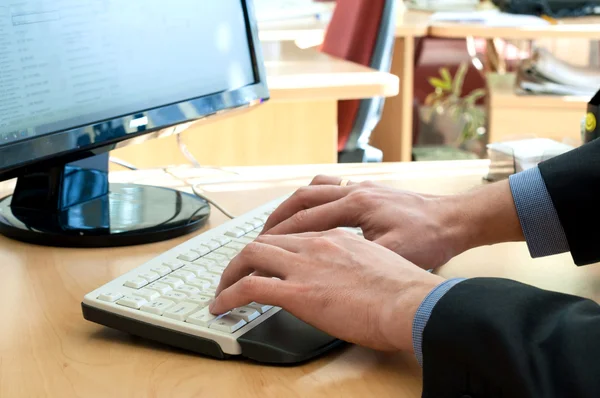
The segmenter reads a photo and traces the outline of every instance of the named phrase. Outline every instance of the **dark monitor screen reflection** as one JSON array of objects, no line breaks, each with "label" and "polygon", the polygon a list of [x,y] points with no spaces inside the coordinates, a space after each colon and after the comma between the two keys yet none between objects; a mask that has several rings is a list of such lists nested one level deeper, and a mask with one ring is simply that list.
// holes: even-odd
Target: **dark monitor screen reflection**
[{"label": "dark monitor screen reflection", "polygon": [[221,111],[257,104],[269,98],[251,1],[235,0],[206,1],[188,0],[8,0],[0,4],[0,180],[18,177],[15,195],[0,201],[0,232],[10,237],[37,243],[65,246],[107,246],[143,243],[174,237],[199,227],[208,215],[208,207],[195,196],[154,187],[108,185],[108,152],[119,142],[179,124],[197,120]]}]

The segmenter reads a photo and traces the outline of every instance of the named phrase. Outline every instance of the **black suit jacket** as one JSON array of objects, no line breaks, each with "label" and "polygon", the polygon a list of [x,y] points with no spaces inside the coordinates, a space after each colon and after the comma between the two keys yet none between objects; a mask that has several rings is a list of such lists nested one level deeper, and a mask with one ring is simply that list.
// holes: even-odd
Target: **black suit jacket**
[{"label": "black suit jacket", "polygon": [[[592,301],[573,296],[546,291],[505,279],[479,278],[465,281],[452,288],[436,305],[423,334],[423,398],[498,397],[517,398],[524,397],[547,398],[561,397],[574,398],[582,397],[600,398],[600,306]],[[600,261],[600,139],[578,149],[541,164],[540,170],[563,227],[575,262],[580,266]]]}]

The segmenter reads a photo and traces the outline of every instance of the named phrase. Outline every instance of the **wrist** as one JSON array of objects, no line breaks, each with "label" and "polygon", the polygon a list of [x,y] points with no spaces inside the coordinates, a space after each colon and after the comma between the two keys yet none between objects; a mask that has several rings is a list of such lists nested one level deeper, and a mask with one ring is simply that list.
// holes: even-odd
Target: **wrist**
[{"label": "wrist", "polygon": [[503,181],[498,183],[487,185],[469,192],[445,198],[447,210],[444,223],[449,226],[446,239],[455,250],[454,256],[476,247],[507,242],[523,241],[524,237],[516,210],[508,181]]},{"label": "wrist", "polygon": [[396,350],[413,352],[413,322],[417,311],[427,296],[439,285],[444,282],[444,278],[428,273],[419,280],[408,283],[401,283],[397,296],[389,303],[382,308],[383,312],[380,327],[381,333],[388,346],[392,347]]}]

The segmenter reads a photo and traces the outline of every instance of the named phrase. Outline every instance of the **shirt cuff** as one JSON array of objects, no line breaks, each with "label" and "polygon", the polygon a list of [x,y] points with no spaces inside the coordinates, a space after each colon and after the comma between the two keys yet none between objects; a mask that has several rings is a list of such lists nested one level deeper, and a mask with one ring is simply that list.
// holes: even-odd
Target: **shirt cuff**
[{"label": "shirt cuff", "polygon": [[570,251],[566,235],[559,219],[558,215],[539,169],[536,167],[510,176],[509,181],[518,216],[530,253],[533,258],[548,256]]},{"label": "shirt cuff", "polygon": [[465,278],[456,278],[445,281],[433,289],[425,298],[418,308],[413,321],[413,328],[412,332],[413,342],[413,346],[416,357],[420,365],[423,366],[423,354],[422,350],[423,334],[425,328],[435,306],[442,297],[453,287],[457,284],[465,280]]}]

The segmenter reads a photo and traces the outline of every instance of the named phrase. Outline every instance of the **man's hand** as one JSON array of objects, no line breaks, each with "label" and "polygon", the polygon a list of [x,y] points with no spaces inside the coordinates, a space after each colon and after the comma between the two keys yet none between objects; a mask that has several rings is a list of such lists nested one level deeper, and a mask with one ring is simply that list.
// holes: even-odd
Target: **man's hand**
[{"label": "man's hand", "polygon": [[423,195],[395,189],[369,182],[341,187],[339,177],[318,176],[314,179],[310,187],[301,188],[287,200],[269,217],[262,234],[275,235],[329,230],[338,227],[361,227],[366,238],[395,252],[410,261],[426,269],[439,267],[455,256],[471,248],[482,245],[523,239],[508,182],[490,185],[462,195],[448,196]]},{"label": "man's hand", "polygon": [[252,302],[257,302],[281,307],[313,326],[343,340],[380,350],[412,350],[412,322],[419,305],[430,291],[441,282],[442,278],[420,269],[388,249],[347,232],[333,231],[292,235],[263,235],[249,245],[234,259],[223,273],[216,297],[210,308],[212,313],[220,314]]}]

